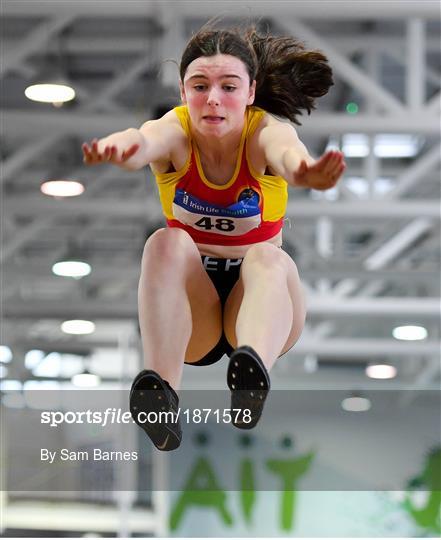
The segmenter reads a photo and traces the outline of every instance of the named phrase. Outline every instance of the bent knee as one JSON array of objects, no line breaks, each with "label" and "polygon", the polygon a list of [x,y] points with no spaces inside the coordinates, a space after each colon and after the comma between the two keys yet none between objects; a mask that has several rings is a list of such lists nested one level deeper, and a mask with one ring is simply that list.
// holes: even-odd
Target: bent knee
[{"label": "bent knee", "polygon": [[197,249],[195,244],[190,235],[184,230],[177,228],[161,228],[154,232],[147,240],[144,247],[143,256],[143,261],[154,259],[159,261],[168,262],[175,262],[181,258]]},{"label": "bent knee", "polygon": [[268,242],[263,242],[251,246],[247,252],[242,265],[243,271],[246,271],[248,267],[258,265],[263,269],[272,271],[278,268],[281,270],[288,271],[288,263],[290,259],[293,262],[282,249]]}]

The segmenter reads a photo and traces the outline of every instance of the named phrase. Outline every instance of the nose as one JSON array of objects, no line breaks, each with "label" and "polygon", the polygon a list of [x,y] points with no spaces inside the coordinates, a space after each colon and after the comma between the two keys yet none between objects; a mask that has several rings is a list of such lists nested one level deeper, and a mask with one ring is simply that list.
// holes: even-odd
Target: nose
[{"label": "nose", "polygon": [[207,99],[207,104],[211,106],[218,106],[220,102],[218,92],[216,88],[212,88],[209,92]]}]

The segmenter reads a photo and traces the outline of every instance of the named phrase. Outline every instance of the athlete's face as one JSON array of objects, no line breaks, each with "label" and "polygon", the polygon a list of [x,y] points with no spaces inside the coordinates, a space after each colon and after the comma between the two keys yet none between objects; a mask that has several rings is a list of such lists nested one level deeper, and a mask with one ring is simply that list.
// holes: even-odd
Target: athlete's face
[{"label": "athlete's face", "polygon": [[208,57],[199,57],[189,64],[186,71],[183,84],[180,82],[181,98],[183,103],[187,105],[193,127],[203,135],[222,137],[243,128],[246,106],[253,104],[256,84],[254,80],[250,86],[250,79],[244,63],[238,57],[222,54]]}]

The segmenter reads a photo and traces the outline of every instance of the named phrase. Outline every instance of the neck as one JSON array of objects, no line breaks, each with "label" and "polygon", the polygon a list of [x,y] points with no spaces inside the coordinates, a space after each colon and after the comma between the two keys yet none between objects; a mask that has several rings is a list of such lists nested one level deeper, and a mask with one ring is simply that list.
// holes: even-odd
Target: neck
[{"label": "neck", "polygon": [[231,158],[232,155],[236,155],[238,149],[240,145],[241,138],[243,127],[238,132],[230,133],[223,138],[215,137],[208,137],[196,131],[192,131],[192,137],[199,151],[200,155],[204,156],[209,162],[216,162],[224,160],[226,157]]}]

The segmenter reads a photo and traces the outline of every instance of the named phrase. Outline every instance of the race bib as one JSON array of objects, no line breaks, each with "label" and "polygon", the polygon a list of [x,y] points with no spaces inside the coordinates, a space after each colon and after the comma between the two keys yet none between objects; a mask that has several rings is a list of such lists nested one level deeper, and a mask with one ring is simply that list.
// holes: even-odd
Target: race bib
[{"label": "race bib", "polygon": [[239,199],[239,201],[227,207],[221,207],[199,199],[181,189],[176,190],[173,205],[173,217],[182,223],[200,231],[210,232],[218,234],[238,236],[246,233],[259,226],[261,222],[261,214],[259,206],[259,195],[254,191],[250,189],[244,190]]}]

